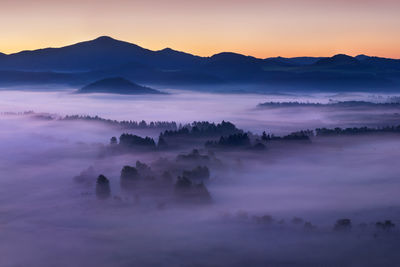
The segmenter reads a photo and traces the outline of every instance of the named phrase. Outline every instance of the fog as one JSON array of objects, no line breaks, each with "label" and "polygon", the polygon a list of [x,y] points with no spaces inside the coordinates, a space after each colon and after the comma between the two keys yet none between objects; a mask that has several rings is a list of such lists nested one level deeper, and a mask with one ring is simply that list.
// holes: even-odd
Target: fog
[{"label": "fog", "polygon": [[163,90],[170,95],[128,95],[94,94],[88,95],[74,94],[74,89],[53,92],[33,91],[0,91],[0,112],[21,112],[31,110],[37,112],[57,113],[63,115],[79,114],[90,115],[97,115],[104,118],[120,120],[173,121],[184,123],[195,121],[212,121],[219,122],[223,120],[231,121],[241,128],[259,133],[265,130],[278,134],[286,134],[301,129],[324,127],[348,127],[380,124],[387,125],[397,124],[400,120],[399,109],[357,110],[333,110],[317,112],[313,109],[306,108],[264,109],[257,108],[258,104],[271,101],[276,102],[287,102],[296,101],[306,103],[327,103],[331,100],[338,101],[354,100],[375,102],[379,103],[395,101],[397,95],[362,93],[348,93],[282,94],[216,94],[177,90]]},{"label": "fog", "polygon": [[[21,112],[30,110],[62,116],[75,114],[94,115],[118,120],[174,121],[181,123],[203,120],[213,122],[230,121],[243,130],[259,134],[263,131],[280,135],[295,131],[320,127],[396,126],[400,124],[397,107],[382,108],[310,108],[306,107],[261,109],[256,106],[264,102],[298,102],[328,103],[330,99],[337,101],[355,100],[384,102],[397,95],[374,95],[365,93],[289,95],[214,94],[168,90],[171,95],[147,96],[76,95],[69,91],[46,92],[6,91],[0,92],[0,239],[0,266],[395,266],[400,260],[397,249],[400,244],[399,226],[400,222],[400,167],[398,163],[400,144],[399,133],[370,134],[349,136],[314,137],[310,142],[287,142],[268,144],[265,151],[238,150],[215,150],[212,154],[200,143],[168,150],[132,150],[121,153],[110,153],[110,138],[126,132],[157,138],[160,131],[156,129],[123,130],[97,122],[81,121],[44,120],[25,115],[10,115],[3,112]],[[161,188],[139,188],[133,193],[124,192],[121,181],[121,169],[126,165],[134,166],[137,160],[150,166],[156,176],[167,169],[173,174],[207,163],[211,175],[205,183],[211,200],[206,203],[195,203],[183,198],[178,198]],[[100,200],[96,194],[96,179],[101,173],[109,179],[110,197]],[[200,155],[211,155],[206,163],[200,161],[180,161],[178,156],[190,153],[194,149],[199,149]],[[337,219],[351,219],[351,230],[335,231],[334,226]],[[394,230],[379,229],[375,224],[387,220],[395,224]],[[90,174],[78,176],[85,170]]]}]

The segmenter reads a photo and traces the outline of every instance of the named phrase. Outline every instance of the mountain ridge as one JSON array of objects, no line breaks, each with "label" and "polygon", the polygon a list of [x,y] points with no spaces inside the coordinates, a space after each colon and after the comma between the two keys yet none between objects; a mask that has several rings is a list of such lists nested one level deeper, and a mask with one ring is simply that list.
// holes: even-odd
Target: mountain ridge
[{"label": "mountain ridge", "polygon": [[342,54],[338,54],[331,57],[296,57],[292,58],[274,57],[263,59],[231,52],[222,52],[209,57],[201,57],[169,48],[153,51],[128,42],[117,40],[107,36],[101,36],[95,39],[57,48],[50,48],[23,51],[8,55],[0,55],[0,85],[19,84],[52,84],[83,85],[103,78],[117,76],[140,83],[164,86],[177,86],[185,87],[189,86],[221,85],[228,86],[244,84],[258,86],[262,88],[291,88],[295,90],[299,88],[307,88],[321,90],[356,90],[371,89],[376,90],[388,88],[400,89],[400,60],[360,55],[354,57]]},{"label": "mountain ridge", "polygon": [[[112,37],[104,35],[90,40],[83,41],[76,43],[62,46],[58,47],[49,47],[34,49],[27,50],[23,50],[16,52],[8,54],[0,52],[0,56],[11,56],[28,53],[29,52],[44,51],[48,51],[52,50],[72,47],[77,45],[95,43],[113,44],[122,43],[141,49],[145,50],[149,52],[157,52],[155,53],[170,52],[179,53],[189,55],[200,58],[211,58],[220,54],[224,54],[226,53],[240,55],[247,57],[251,57],[257,59],[263,60],[274,59],[285,61],[286,60],[297,60],[308,59],[312,61],[320,59],[333,57],[339,55],[347,55],[345,54],[335,54],[332,56],[305,56],[285,57],[279,56],[263,58],[259,58],[254,56],[248,55],[244,55],[239,53],[226,51],[217,53],[210,56],[201,56],[178,50],[173,49],[169,47],[164,48],[159,50],[154,50],[148,49],[133,43],[121,40],[116,39]],[[400,59],[394,58],[383,57],[375,56],[371,56],[361,54],[353,57],[353,58],[364,57],[380,59],[399,60]]]}]

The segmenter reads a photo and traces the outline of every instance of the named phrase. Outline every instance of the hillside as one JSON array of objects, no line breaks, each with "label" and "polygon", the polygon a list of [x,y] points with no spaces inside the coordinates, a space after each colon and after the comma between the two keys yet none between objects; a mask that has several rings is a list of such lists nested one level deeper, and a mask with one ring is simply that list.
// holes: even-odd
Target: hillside
[{"label": "hillside", "polygon": [[77,92],[82,93],[105,93],[126,94],[162,94],[160,91],[146,87],[130,82],[130,81],[120,77],[115,77],[111,78],[108,78],[97,81],[83,87]]}]

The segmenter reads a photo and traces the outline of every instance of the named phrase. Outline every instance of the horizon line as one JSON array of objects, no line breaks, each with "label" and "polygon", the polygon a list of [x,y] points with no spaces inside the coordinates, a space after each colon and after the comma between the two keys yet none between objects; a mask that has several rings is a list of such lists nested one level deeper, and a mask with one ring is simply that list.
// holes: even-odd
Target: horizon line
[{"label": "horizon line", "polygon": [[241,52],[225,51],[215,53],[209,56],[201,56],[194,53],[178,50],[172,48],[168,46],[164,48],[156,50],[149,49],[137,44],[132,42],[114,38],[108,35],[101,35],[92,39],[85,40],[74,43],[67,44],[60,46],[51,46],[32,49],[27,49],[21,50],[16,52],[6,53],[0,51],[0,54],[7,56],[18,54],[24,52],[32,52],[41,50],[52,49],[59,49],[75,45],[82,43],[94,41],[102,38],[116,41],[126,43],[140,47],[140,48],[154,52],[157,52],[169,49],[175,51],[182,53],[188,54],[194,56],[204,58],[209,58],[221,54],[226,53],[230,53],[263,60],[267,59],[278,58],[284,58],[288,59],[299,58],[330,58],[337,55],[344,55],[349,56],[355,58],[358,56],[364,56],[380,58],[389,59],[400,60],[400,58],[385,57],[379,56],[369,55],[364,53],[360,53],[355,55],[352,55],[344,53],[334,53],[329,56],[316,56],[306,55],[286,57],[284,56],[271,56],[263,58],[264,57],[259,57],[252,55],[248,55],[240,53]]}]

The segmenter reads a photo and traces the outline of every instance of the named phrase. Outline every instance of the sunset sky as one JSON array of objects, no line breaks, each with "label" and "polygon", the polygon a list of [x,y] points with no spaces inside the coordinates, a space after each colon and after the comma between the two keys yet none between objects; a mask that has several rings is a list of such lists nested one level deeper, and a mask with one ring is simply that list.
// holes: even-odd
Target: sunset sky
[{"label": "sunset sky", "polygon": [[167,47],[203,56],[208,56],[225,50],[263,58],[273,56],[328,56],[339,53],[354,55],[361,54],[400,58],[400,0],[394,0],[280,0],[204,0],[200,1],[184,0],[149,0],[145,1],[131,0],[95,1],[79,0],[0,0],[0,52],[11,53],[22,50],[62,46],[104,35],[134,43],[146,48],[157,50]]}]

